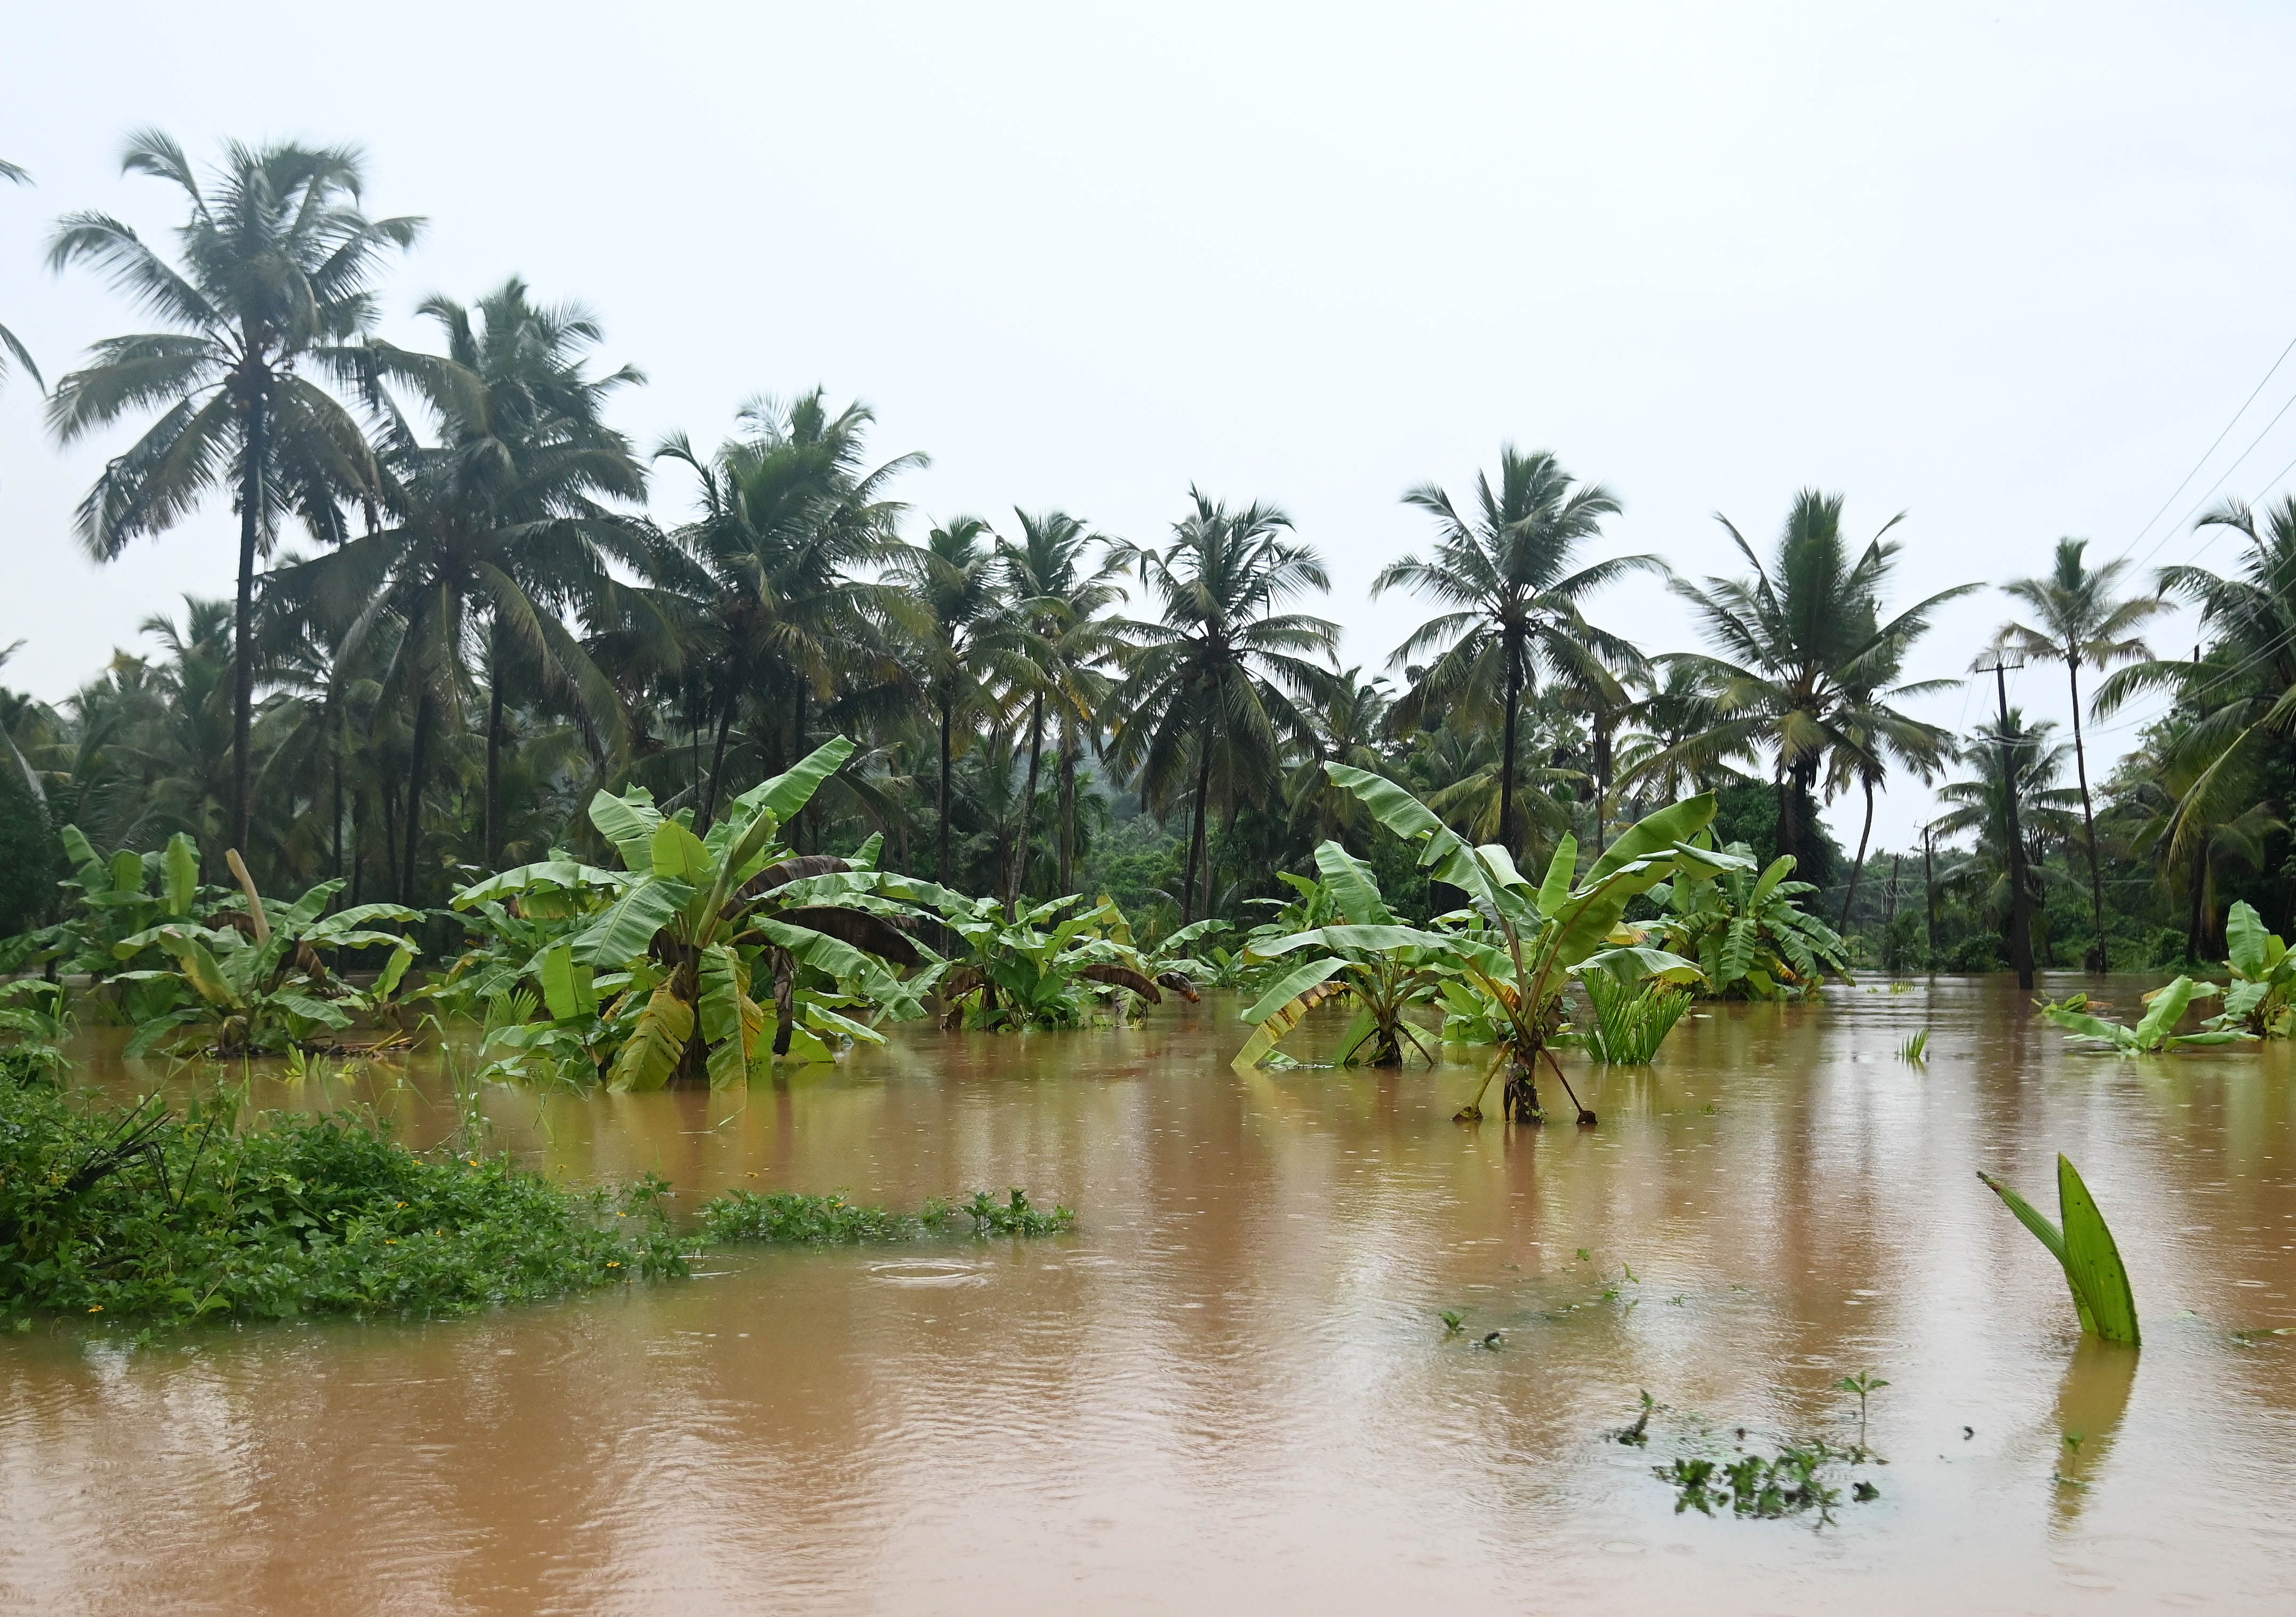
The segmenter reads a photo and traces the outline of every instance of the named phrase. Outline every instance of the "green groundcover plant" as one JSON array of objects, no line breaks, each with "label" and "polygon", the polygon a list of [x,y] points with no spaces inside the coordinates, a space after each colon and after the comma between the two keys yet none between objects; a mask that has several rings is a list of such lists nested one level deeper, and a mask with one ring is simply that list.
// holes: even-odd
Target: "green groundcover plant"
[{"label": "green groundcover plant", "polygon": [[33,1313],[167,1320],[282,1318],[299,1315],[445,1317],[599,1287],[643,1276],[683,1274],[685,1266],[659,1202],[665,1185],[651,1178],[627,1188],[576,1191],[512,1165],[506,1158],[412,1152],[367,1119],[266,1115],[242,1131],[229,1102],[198,1102],[178,1115],[152,1099],[134,1107],[82,1108],[50,1085],[0,1078],[0,1309],[27,1321]]}]

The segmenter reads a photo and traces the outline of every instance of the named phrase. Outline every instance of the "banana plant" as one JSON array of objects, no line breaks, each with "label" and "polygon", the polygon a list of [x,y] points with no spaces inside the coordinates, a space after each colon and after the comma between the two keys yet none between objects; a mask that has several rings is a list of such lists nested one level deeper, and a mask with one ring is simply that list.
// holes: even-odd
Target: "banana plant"
[{"label": "banana plant", "polygon": [[[70,899],[70,912],[58,923],[0,942],[0,972],[49,967],[60,974],[83,974],[98,983],[112,981],[134,967],[158,965],[162,956],[155,950],[125,961],[114,951],[119,940],[171,921],[203,921],[235,906],[239,897],[231,889],[201,884],[199,846],[187,833],[176,833],[163,849],[144,853],[123,849],[107,856],[99,852],[76,825],[67,825],[57,833],[75,873],[62,883]],[[144,1022],[176,1006],[172,989],[148,981],[124,988],[122,1011],[130,1022]]]},{"label": "banana plant", "polygon": [[2244,900],[2234,900],[2226,917],[2226,938],[2230,980],[2226,988],[2222,1012],[2205,1025],[2211,1030],[2239,1030],[2266,1038],[2288,1038],[2296,1021],[2296,958],[2280,937],[2268,932],[2253,907]]},{"label": "banana plant", "polygon": [[1329,840],[1315,850],[1320,880],[1306,907],[1309,913],[1332,915],[1336,923],[1251,942],[1247,956],[1275,962],[1305,949],[1315,957],[1290,966],[1242,1015],[1255,1029],[1231,1064],[1246,1072],[1267,1061],[1315,1005],[1344,999],[1357,1005],[1357,1014],[1340,1042],[1341,1064],[1401,1065],[1406,1043],[1433,1062],[1406,1018],[1408,1009],[1434,1002],[1447,978],[1459,971],[1455,937],[1402,924],[1386,902],[1371,868]]},{"label": "banana plant", "polygon": [[14,1046],[34,1069],[52,1071],[64,1064],[62,1046],[70,1030],[70,1018],[64,985],[29,976],[0,984],[0,1031],[15,1035]]},{"label": "banana plant", "polygon": [[2127,1269],[2110,1230],[2076,1169],[2062,1153],[2057,1159],[2062,1227],[2051,1222],[2021,1194],[1999,1180],[1981,1171],[1977,1176],[2058,1260],[2066,1276],[2082,1331],[2107,1341],[2140,1346],[2141,1337]]},{"label": "banana plant", "polygon": [[1621,923],[1628,903],[1672,876],[1705,880],[1751,866],[1744,857],[1692,845],[1715,817],[1716,801],[1710,793],[1685,800],[1637,821],[1578,878],[1576,838],[1562,836],[1542,881],[1535,884],[1524,878],[1504,846],[1471,846],[1406,789],[1383,777],[1336,763],[1325,764],[1328,778],[1362,802],[1383,827],[1420,848],[1419,863],[1432,877],[1464,891],[1480,924],[1447,936],[1461,981],[1481,1001],[1496,1035],[1497,1054],[1474,1096],[1457,1115],[1463,1121],[1480,1119],[1482,1096],[1503,1070],[1502,1113],[1509,1121],[1543,1122],[1537,1086],[1538,1064],[1543,1058],[1571,1099],[1581,1124],[1593,1125],[1595,1115],[1577,1098],[1550,1047],[1563,1026],[1563,991],[1578,973],[1602,969],[1623,979],[1696,982],[1701,967],[1680,956],[1645,945]]},{"label": "banana plant", "polygon": [[2256,1035],[2233,1028],[2212,1028],[2189,1034],[2176,1034],[2172,1030],[2193,1002],[2216,997],[2223,991],[2216,985],[2181,976],[2145,997],[2146,1013],[2134,1027],[2102,1019],[2088,1012],[2087,994],[2080,992],[2062,1002],[2036,1002],[2044,1016],[2071,1032],[2068,1042],[2087,1045],[2127,1057],[2174,1052],[2185,1048],[2215,1046],[2251,1040]]},{"label": "banana plant", "polygon": [[553,1022],[582,1032],[618,1091],[654,1089],[676,1078],[730,1086],[766,1070],[776,1057],[828,1060],[845,1040],[877,1041],[882,1035],[845,1011],[922,1014],[916,993],[893,969],[924,964],[924,956],[893,918],[862,901],[875,839],[858,860],[796,854],[777,841],[778,833],[856,749],[840,736],[732,802],[705,837],[694,833],[685,815],[664,817],[644,788],[593,796],[590,821],[616,849],[625,866],[619,885],[562,869],[529,866],[461,894],[472,907],[538,893],[547,908],[612,886],[611,897],[585,911],[580,929],[544,946],[525,968],[540,988]]},{"label": "banana plant", "polygon": [[[409,924],[421,920],[419,912],[390,904],[367,904],[327,915],[324,911],[345,883],[340,878],[320,882],[291,905],[260,899],[234,850],[226,855],[243,888],[246,907],[210,916],[219,925],[173,920],[115,942],[113,955],[126,962],[150,949],[162,951],[173,964],[122,972],[121,982],[165,982],[183,1004],[139,1023],[123,1054],[139,1056],[161,1045],[201,1044],[214,1055],[230,1056],[310,1047],[388,1006],[420,948],[411,938],[374,929],[381,923]],[[324,953],[381,948],[391,950],[372,986],[358,989],[329,970]]]},{"label": "banana plant", "polygon": [[590,866],[558,850],[545,859],[503,872],[455,893],[449,911],[471,934],[472,942],[443,974],[420,992],[447,1014],[470,1017],[488,1014],[496,1003],[524,990],[533,1009],[542,1005],[538,962],[545,952],[586,929],[595,915],[633,883],[629,874]]},{"label": "banana plant", "polygon": [[945,1026],[1008,1031],[1031,1028],[1071,1028],[1090,1025],[1107,1005],[1110,992],[1128,993],[1138,1004],[1161,1004],[1162,991],[1148,961],[1132,943],[1130,930],[1119,908],[1109,899],[1079,911],[1080,894],[1052,900],[1009,921],[998,899],[962,895],[929,882],[882,873],[873,887],[879,898],[931,911],[964,947],[937,970],[933,981]]},{"label": "banana plant", "polygon": [[1847,947],[1831,926],[1801,908],[1797,900],[1816,891],[1810,883],[1791,880],[1796,858],[1782,854],[1756,877],[1745,843],[1732,843],[1726,851],[1743,861],[1739,866],[1708,875],[1687,870],[1680,878],[1652,889],[1651,898],[1667,912],[1658,925],[1668,948],[1697,960],[1703,973],[1705,997],[1774,1000],[1813,995],[1827,975],[1848,981]]}]

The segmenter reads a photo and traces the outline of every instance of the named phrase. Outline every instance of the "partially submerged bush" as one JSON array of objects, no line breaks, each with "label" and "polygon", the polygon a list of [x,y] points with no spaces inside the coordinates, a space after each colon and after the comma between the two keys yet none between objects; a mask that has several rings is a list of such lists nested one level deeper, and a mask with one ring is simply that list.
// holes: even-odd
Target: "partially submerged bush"
[{"label": "partially submerged bush", "polygon": [[706,1202],[701,1211],[702,1227],[712,1239],[803,1244],[907,1241],[943,1232],[959,1215],[970,1218],[973,1235],[1041,1235],[1066,1230],[1073,1225],[1075,1214],[1061,1205],[1047,1211],[1033,1207],[1024,1190],[1014,1187],[1001,1204],[986,1191],[976,1192],[970,1202],[955,1205],[935,1199],[916,1215],[895,1213],[885,1208],[861,1206],[836,1194],[734,1190]]},{"label": "partially submerged bush", "polygon": [[228,1108],[198,1105],[178,1117],[152,1100],[131,1109],[82,1110],[53,1088],[0,1080],[0,1310],[120,1317],[271,1319],[303,1315],[445,1317],[586,1290],[640,1276],[684,1274],[685,1267],[658,1202],[666,1186],[652,1178],[625,1190],[572,1191],[496,1158],[419,1155],[365,1119],[273,1116],[241,1134]]}]

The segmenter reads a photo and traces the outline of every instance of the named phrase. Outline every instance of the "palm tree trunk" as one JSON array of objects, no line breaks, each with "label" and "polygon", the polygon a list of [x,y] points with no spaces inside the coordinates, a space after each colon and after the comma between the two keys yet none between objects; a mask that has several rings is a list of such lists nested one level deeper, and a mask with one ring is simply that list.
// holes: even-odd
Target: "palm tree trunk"
[{"label": "palm tree trunk", "polygon": [[2090,792],[2087,776],[2078,680],[2079,658],[2068,658],[2069,679],[2071,692],[2073,735],[2092,888],[2094,942],[2085,962],[2089,972],[2102,973],[2106,968],[2107,953],[2099,856],[2096,844]]},{"label": "palm tree trunk", "polygon": [[[805,756],[808,688],[801,676],[796,683],[791,717],[793,751],[782,768],[791,767]],[[789,832],[789,844],[793,851],[800,850],[798,829],[793,824]],[[806,816],[806,810],[801,807],[796,817],[802,820]],[[813,823],[817,843],[817,816]],[[817,846],[811,851],[818,851]]]},{"label": "palm tree trunk", "polygon": [[252,640],[252,602],[253,579],[266,498],[264,482],[268,450],[267,397],[259,384],[248,398],[244,425],[244,462],[242,471],[241,525],[234,623],[233,743],[234,791],[232,846],[250,850],[251,825],[251,718],[254,661]]},{"label": "palm tree trunk", "polygon": [[[1210,767],[1210,726],[1208,720],[1199,738],[1199,759],[1186,874],[1184,887],[1183,926],[1195,920],[1196,874],[1206,843],[1206,816]],[[1205,899],[1209,907],[1209,874],[1207,870]]]},{"label": "palm tree trunk", "polygon": [[427,693],[417,699],[409,765],[405,836],[405,856],[401,869],[401,903],[410,908],[418,907],[420,847],[422,793],[431,717],[431,704]]},{"label": "palm tree trunk", "polygon": [[1499,842],[1513,854],[1519,852],[1513,834],[1513,791],[1515,778],[1519,698],[1521,687],[1520,648],[1515,630],[1509,628],[1503,642],[1507,662],[1507,681],[1503,739]]},{"label": "palm tree trunk", "polygon": [[1030,717],[1030,741],[1020,828],[1006,893],[1006,912],[1010,917],[1026,879],[1027,867],[1032,848],[1033,812],[1037,791],[1042,740],[1042,691],[1032,696]]},{"label": "palm tree trunk", "polygon": [[725,753],[736,704],[736,689],[729,686],[718,724],[708,782],[697,825],[697,834],[705,833],[712,822]]},{"label": "palm tree trunk", "polygon": [[1612,739],[1610,722],[1606,720],[1596,725],[1595,737],[1595,759],[1596,773],[1596,794],[1595,808],[1595,856],[1599,858],[1606,849],[1607,817],[1612,770]]},{"label": "palm tree trunk", "polygon": [[2207,882],[2208,838],[2203,834],[2196,840],[2190,879],[2190,892],[2185,958],[2188,964],[2196,963],[2201,956],[2205,911],[2205,890]]},{"label": "palm tree trunk", "polygon": [[486,863],[489,872],[500,867],[501,857],[500,794],[499,784],[504,702],[503,636],[498,621],[494,627],[488,704],[483,828]]},{"label": "palm tree trunk", "polygon": [[1073,890],[1074,823],[1076,805],[1076,759],[1070,722],[1064,722],[1058,759],[1058,868],[1056,888],[1057,895],[1065,895]]},{"label": "palm tree trunk", "polygon": [[331,711],[329,717],[332,758],[332,873],[337,879],[344,876],[344,840],[343,741],[340,714]]},{"label": "palm tree trunk", "polygon": [[1775,843],[1776,854],[1793,854],[1797,852],[1792,803],[1792,798],[1788,773],[1782,758],[1775,778],[1777,806]]},{"label": "palm tree trunk", "polygon": [[1933,833],[1927,825],[1923,828],[1924,888],[1927,947],[1931,955],[1931,968],[1934,971],[1934,956],[1939,945],[1939,931],[1933,858]]},{"label": "palm tree trunk", "polygon": [[1867,850],[1874,812],[1874,784],[1870,776],[1863,780],[1865,800],[1865,814],[1858,847],[1844,899],[1838,931],[1846,937],[1851,911],[1862,874],[1862,869]]},{"label": "palm tree trunk", "polygon": [[939,702],[939,771],[937,882],[945,888],[949,882],[951,784],[952,781],[952,701],[945,692]]}]

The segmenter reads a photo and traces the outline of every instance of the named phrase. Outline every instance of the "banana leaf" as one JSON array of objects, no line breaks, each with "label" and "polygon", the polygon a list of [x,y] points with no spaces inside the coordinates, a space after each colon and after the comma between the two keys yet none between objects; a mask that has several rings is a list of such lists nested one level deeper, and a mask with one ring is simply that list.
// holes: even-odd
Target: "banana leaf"
[{"label": "banana leaf", "polygon": [[675,1071],[693,1030],[694,1009],[676,995],[666,982],[653,990],[637,1021],[636,1028],[616,1057],[609,1086],[618,1092],[660,1088]]},{"label": "banana leaf", "polygon": [[[1233,1069],[1242,1073],[1252,1071],[1275,1050],[1277,1044],[1296,1027],[1308,1011],[1327,999],[1350,991],[1347,983],[1332,981],[1326,978],[1308,983],[1302,991],[1283,1002],[1263,1019],[1232,1063]],[[1334,960],[1317,964],[1334,969],[1342,968],[1346,963]],[[1285,981],[1293,981],[1305,975],[1308,968],[1303,967]]]},{"label": "banana leaf", "polygon": [[2065,1225],[2061,1230],[2021,1194],[2003,1182],[1980,1171],[1978,1177],[2058,1260],[2064,1273],[2082,1331],[2105,1340],[2139,1345],[2140,1334],[2126,1269],[2108,1227],[2076,1170],[2062,1153],[2058,1158],[2060,1202]]},{"label": "banana leaf", "polygon": [[189,916],[199,886],[199,856],[196,845],[186,833],[177,832],[170,839],[164,854],[165,886],[169,914],[178,917]]}]

